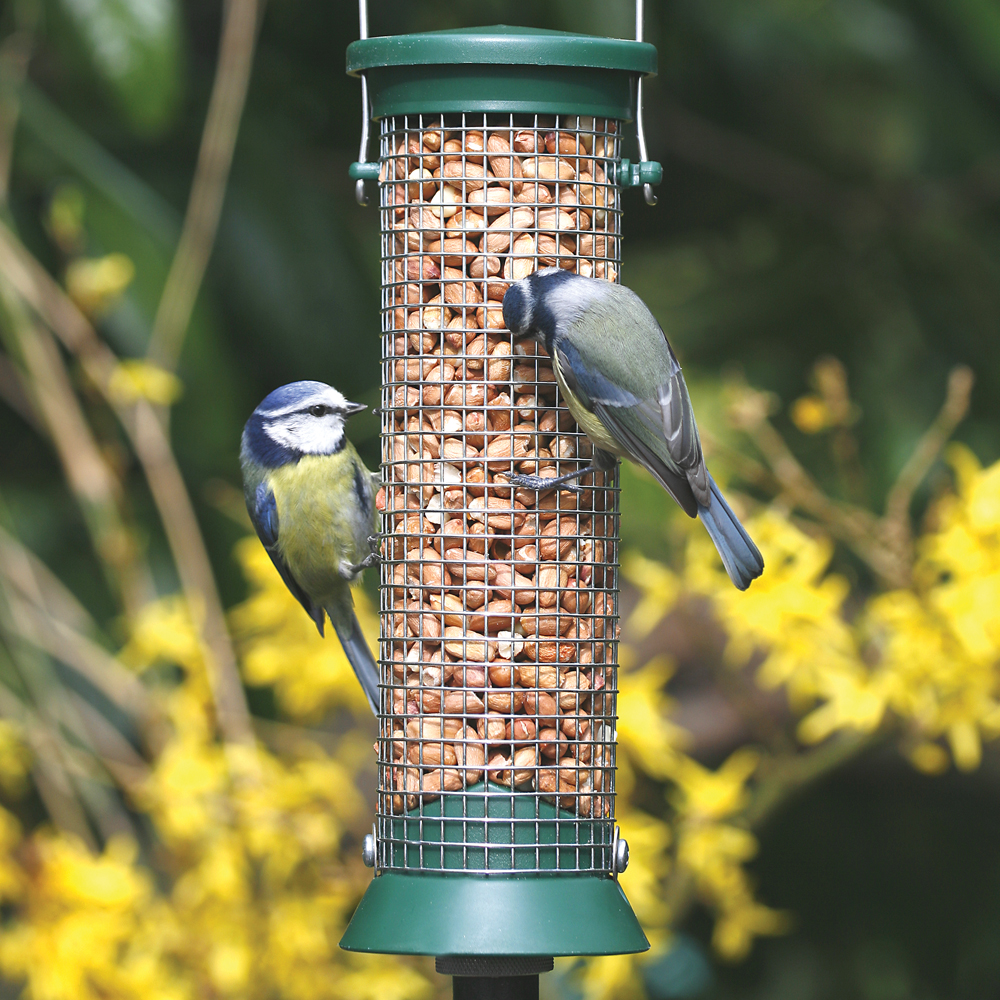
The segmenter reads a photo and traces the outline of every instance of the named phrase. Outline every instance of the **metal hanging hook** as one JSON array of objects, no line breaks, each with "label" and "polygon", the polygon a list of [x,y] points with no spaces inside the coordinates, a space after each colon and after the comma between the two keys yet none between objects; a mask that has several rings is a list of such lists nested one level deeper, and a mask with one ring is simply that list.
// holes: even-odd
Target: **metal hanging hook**
[{"label": "metal hanging hook", "polygon": [[[641,163],[649,162],[644,128],[643,113],[643,80],[641,74],[637,81],[637,109],[636,113],[637,135]],[[644,0],[636,0],[636,42],[642,42],[644,37]],[[644,197],[647,204],[653,207],[657,202],[657,198],[653,190],[652,184],[647,182],[643,184]]]},{"label": "metal hanging hook", "polygon": [[[636,124],[640,161],[634,164],[624,157],[616,167],[617,184],[623,187],[643,186],[645,202],[651,206],[658,202],[652,186],[661,182],[663,169],[659,162],[649,161],[643,119],[643,79],[639,74],[636,86]],[[365,180],[378,180],[380,169],[379,162],[368,162],[369,129],[371,114],[366,75],[361,71],[362,127],[358,161],[352,163],[349,169],[349,176],[356,181],[355,194],[358,204],[364,207],[367,203]],[[359,39],[368,39],[368,21],[367,0],[359,0]],[[642,42],[644,35],[644,0],[636,0],[636,42]]]},{"label": "metal hanging hook", "polygon": [[[367,158],[369,134],[370,111],[366,75],[362,71],[361,76],[362,116],[362,125],[359,156],[359,160],[350,166],[349,175],[356,180],[355,195],[357,203],[363,207],[367,205],[367,197],[365,189],[365,179],[378,179],[379,167],[377,163],[369,163]],[[367,0],[359,0],[360,39],[368,39],[368,23]]]},{"label": "metal hanging hook", "polygon": [[[616,176],[618,185],[622,187],[635,187],[642,185],[646,203],[652,206],[658,202],[652,186],[661,183],[663,171],[659,162],[649,160],[646,142],[643,117],[643,78],[638,74],[636,84],[636,111],[635,115],[638,145],[640,157],[637,163],[623,157],[617,165]],[[644,0],[636,0],[636,42],[642,42],[644,33]]]}]

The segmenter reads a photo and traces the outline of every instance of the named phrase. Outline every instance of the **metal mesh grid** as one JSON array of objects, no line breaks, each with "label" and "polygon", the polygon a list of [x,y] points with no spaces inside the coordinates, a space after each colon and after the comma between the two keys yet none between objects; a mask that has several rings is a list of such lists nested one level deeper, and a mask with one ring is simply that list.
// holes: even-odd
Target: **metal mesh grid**
[{"label": "metal mesh grid", "polygon": [[[459,848],[464,869],[610,870],[612,866],[616,705],[618,472],[587,476],[581,492],[512,490],[506,479],[513,471],[554,477],[589,461],[591,446],[562,402],[547,355],[532,343],[516,343],[503,325],[501,302],[509,284],[538,268],[555,265],[617,282],[620,259],[620,194],[609,178],[619,157],[619,123],[613,120],[507,115],[389,117],[381,122],[382,331],[383,553],[381,584],[381,675],[384,688],[379,727],[378,868],[446,868],[445,851]],[[480,834],[484,794],[487,816],[501,797],[507,844],[483,843]],[[540,831],[554,813],[555,847],[543,852]],[[462,832],[457,845],[439,820],[444,807]]]}]

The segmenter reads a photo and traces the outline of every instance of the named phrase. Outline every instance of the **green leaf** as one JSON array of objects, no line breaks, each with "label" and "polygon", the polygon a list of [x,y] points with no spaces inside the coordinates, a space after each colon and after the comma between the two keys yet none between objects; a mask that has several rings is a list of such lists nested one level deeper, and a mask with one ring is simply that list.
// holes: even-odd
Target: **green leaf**
[{"label": "green leaf", "polygon": [[109,86],[126,118],[135,131],[148,135],[161,132],[170,122],[178,106],[181,89],[181,49],[180,18],[177,0],[58,0],[70,28],[96,74]]}]

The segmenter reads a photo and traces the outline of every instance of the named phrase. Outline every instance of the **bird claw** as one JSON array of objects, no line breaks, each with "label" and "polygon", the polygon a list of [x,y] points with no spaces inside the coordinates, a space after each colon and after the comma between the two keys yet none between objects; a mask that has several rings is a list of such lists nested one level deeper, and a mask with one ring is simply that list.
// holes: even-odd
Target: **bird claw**
[{"label": "bird claw", "polygon": [[369,555],[358,564],[351,567],[353,573],[356,574],[376,564],[380,563],[382,558],[380,553],[376,551],[372,551]]},{"label": "bird claw", "polygon": [[509,477],[508,481],[511,486],[524,488],[535,491],[542,492],[556,488],[578,494],[584,492],[584,489],[578,486],[562,482],[557,478],[545,478],[534,475],[514,474]]}]

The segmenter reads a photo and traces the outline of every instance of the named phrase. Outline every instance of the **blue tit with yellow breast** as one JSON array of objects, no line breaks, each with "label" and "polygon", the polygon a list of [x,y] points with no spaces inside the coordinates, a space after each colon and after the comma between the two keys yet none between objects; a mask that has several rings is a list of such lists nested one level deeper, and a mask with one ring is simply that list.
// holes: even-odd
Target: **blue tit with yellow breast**
[{"label": "blue tit with yellow breast", "polygon": [[762,557],[707,470],[686,384],[676,357],[662,329],[640,298],[627,287],[547,267],[511,285],[503,300],[504,323],[515,337],[536,340],[552,358],[554,375],[571,412],[596,449],[592,465],[552,480],[520,475],[510,477],[513,484],[539,490],[552,488],[594,471],[612,469],[620,456],[646,467],[689,516],[699,518],[713,540],[733,585],[744,591],[763,570]]},{"label": "blue tit with yellow breast", "polygon": [[241,458],[246,505],[256,532],[290,592],[297,598],[323,635],[327,614],[375,714],[379,706],[378,668],[356,618],[349,585],[378,558],[372,547],[377,518],[375,499],[379,479],[364,466],[344,430],[347,417],[366,408],[349,401],[333,387],[317,381],[299,381],[274,390],[261,402],[245,425],[242,437]]}]

